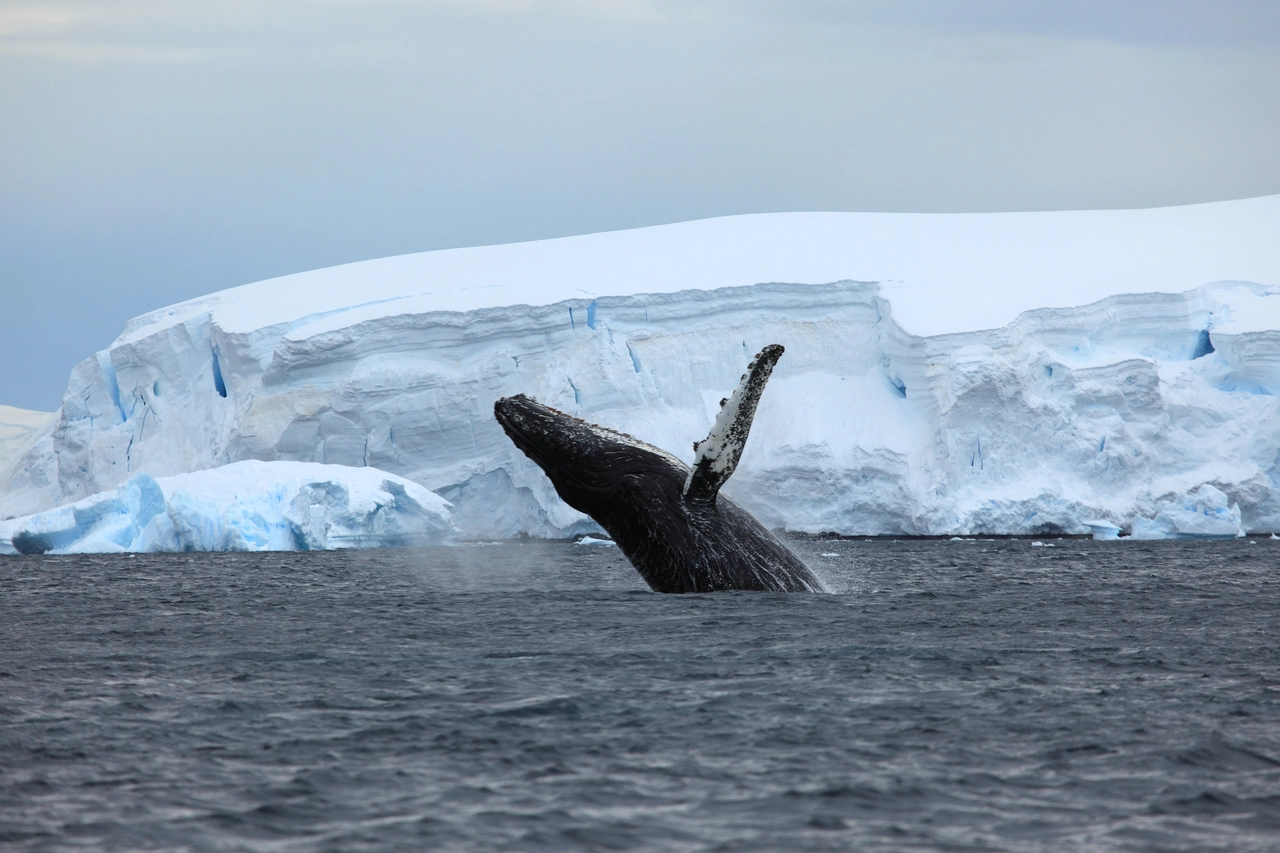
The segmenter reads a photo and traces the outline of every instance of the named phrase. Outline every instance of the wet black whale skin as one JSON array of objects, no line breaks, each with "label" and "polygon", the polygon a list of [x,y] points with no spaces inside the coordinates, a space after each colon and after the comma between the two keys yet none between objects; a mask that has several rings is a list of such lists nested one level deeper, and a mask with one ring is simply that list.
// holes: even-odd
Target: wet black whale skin
[{"label": "wet black whale skin", "polygon": [[824,587],[801,560],[750,515],[727,498],[716,494],[685,497],[683,491],[690,469],[670,454],[627,436],[576,419],[522,395],[497,400],[494,414],[512,441],[548,475],[563,501],[592,518],[606,530],[651,588],[664,594],[741,590],[789,592],[822,591]]}]

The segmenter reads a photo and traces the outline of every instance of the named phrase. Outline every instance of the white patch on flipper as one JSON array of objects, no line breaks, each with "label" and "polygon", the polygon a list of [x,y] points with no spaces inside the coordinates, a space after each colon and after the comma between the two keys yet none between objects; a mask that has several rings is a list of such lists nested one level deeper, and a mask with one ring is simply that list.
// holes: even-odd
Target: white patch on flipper
[{"label": "white patch on flipper", "polygon": [[683,494],[688,497],[696,479],[706,480],[699,485],[713,495],[732,474],[744,448],[759,400],[773,368],[784,349],[775,344],[763,348],[750,363],[738,386],[729,398],[721,401],[721,408],[707,437],[694,445],[695,459],[684,486]]}]

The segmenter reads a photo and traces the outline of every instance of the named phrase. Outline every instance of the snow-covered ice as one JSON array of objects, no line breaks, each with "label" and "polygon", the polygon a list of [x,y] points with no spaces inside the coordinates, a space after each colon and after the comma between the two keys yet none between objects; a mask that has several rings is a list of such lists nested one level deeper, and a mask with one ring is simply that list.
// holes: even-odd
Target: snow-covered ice
[{"label": "snow-covered ice", "polygon": [[751,356],[770,343],[787,347],[762,398],[740,465],[724,491],[772,528],[851,534],[1085,533],[1095,521],[1123,528],[1209,483],[1239,506],[1246,530],[1280,529],[1280,198],[1274,197],[1157,210],[955,215],[805,213],[752,215],[522,244],[433,252],[334,267],[235,288],[137,317],[109,348],[86,359],[73,372],[61,409],[22,455],[0,471],[0,516],[26,515],[115,488],[140,472],[159,479],[254,458],[370,466],[405,477],[453,502],[452,519],[465,537],[574,536],[599,529],[559,501],[543,474],[508,442],[491,414],[494,399],[520,393],[667,449],[689,462]]},{"label": "snow-covered ice", "polygon": [[18,453],[32,436],[53,417],[52,413],[27,410],[0,404],[0,466],[2,466]]},{"label": "snow-covered ice", "polygon": [[417,484],[381,470],[312,463],[244,461],[210,470],[156,479],[141,472],[114,489],[48,511],[0,523],[0,553],[59,553],[303,550],[441,544],[453,535],[448,502]]},{"label": "snow-covered ice", "polygon": [[1155,517],[1151,519],[1140,517],[1133,520],[1131,537],[1141,540],[1162,539],[1228,539],[1245,536],[1239,505],[1230,504],[1227,495],[1210,485],[1203,485],[1192,494],[1157,503]]}]

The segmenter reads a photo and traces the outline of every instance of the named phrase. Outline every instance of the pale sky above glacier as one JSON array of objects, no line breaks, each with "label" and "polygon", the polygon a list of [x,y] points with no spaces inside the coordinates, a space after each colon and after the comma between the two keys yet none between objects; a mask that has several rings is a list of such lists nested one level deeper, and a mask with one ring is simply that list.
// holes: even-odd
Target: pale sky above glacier
[{"label": "pale sky above glacier", "polygon": [[836,2],[832,0],[308,0],[105,0],[57,2],[7,0],[0,16],[0,403],[52,410],[73,364],[111,342],[128,318],[170,302],[274,275],[390,254],[579,233],[734,213],[786,210],[978,211],[1155,206],[1280,193],[1280,5],[1270,0],[1085,0]]}]

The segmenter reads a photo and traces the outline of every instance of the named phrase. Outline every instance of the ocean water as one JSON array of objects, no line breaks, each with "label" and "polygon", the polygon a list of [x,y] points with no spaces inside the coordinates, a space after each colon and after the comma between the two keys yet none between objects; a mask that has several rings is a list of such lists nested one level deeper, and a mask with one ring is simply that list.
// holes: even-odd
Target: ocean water
[{"label": "ocean water", "polygon": [[340,553],[0,558],[0,846],[7,850],[548,850],[1019,850],[1277,850],[1280,842],[1280,541],[1233,542],[825,541],[793,543],[838,594],[655,596],[613,547],[547,543]]}]

